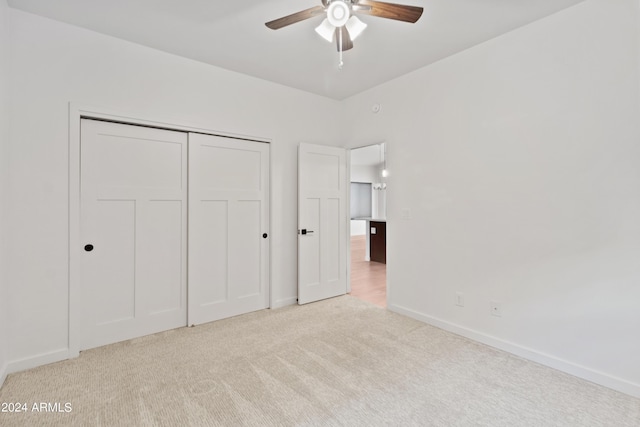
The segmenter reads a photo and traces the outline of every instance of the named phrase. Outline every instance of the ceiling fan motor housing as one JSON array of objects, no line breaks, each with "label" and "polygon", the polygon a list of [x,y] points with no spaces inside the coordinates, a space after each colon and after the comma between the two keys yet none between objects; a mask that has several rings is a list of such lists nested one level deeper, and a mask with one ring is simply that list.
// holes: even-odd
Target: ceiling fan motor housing
[{"label": "ceiling fan motor housing", "polygon": [[327,11],[327,18],[331,24],[335,27],[341,27],[345,25],[348,20],[350,16],[350,10],[349,6],[346,1],[340,0],[333,0],[329,5]]}]

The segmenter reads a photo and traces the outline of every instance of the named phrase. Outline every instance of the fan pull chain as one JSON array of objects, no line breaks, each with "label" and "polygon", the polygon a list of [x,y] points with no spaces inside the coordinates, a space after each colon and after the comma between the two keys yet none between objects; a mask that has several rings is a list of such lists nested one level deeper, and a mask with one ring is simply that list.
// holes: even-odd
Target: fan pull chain
[{"label": "fan pull chain", "polygon": [[343,32],[341,31],[339,31],[339,39],[340,43],[339,56],[339,62],[338,67],[341,71],[342,70],[344,65],[343,58]]}]

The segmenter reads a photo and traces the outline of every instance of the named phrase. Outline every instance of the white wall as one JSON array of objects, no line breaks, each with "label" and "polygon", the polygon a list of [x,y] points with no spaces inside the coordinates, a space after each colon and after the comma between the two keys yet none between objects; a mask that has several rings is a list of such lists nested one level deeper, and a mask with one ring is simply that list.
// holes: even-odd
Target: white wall
[{"label": "white wall", "polygon": [[7,236],[8,224],[6,220],[7,196],[8,191],[9,169],[9,145],[8,141],[9,131],[8,111],[9,103],[7,94],[9,66],[8,51],[8,42],[9,38],[8,21],[9,10],[5,0],[0,0],[0,387],[3,383],[6,375],[8,343],[7,331],[8,317],[8,284],[6,272],[7,264]]},{"label": "white wall", "polygon": [[[387,180],[381,176],[382,169],[382,165],[351,165],[351,182],[376,183],[381,183]],[[386,212],[386,190],[372,190],[372,217],[377,218],[385,218]],[[359,220],[351,220],[351,236],[366,235],[366,222]]]},{"label": "white wall", "polygon": [[360,165],[352,165],[350,174],[352,182],[360,182],[367,183],[380,182],[376,180],[376,173],[377,169],[376,166]]},{"label": "white wall", "polygon": [[[374,166],[362,165],[351,165],[350,170],[350,178],[351,182],[373,183],[375,179],[376,168]],[[366,221],[362,220],[350,220],[350,236],[361,236],[366,234]]]},{"label": "white wall", "polygon": [[350,223],[350,236],[362,236],[366,235],[366,221],[362,220],[351,220]]},{"label": "white wall", "polygon": [[10,206],[9,263],[10,351],[11,369],[18,369],[65,357],[68,344],[68,103],[100,108],[149,119],[271,139],[272,177],[272,227],[271,231],[272,291],[278,305],[294,303],[297,293],[296,283],[297,219],[297,144],[301,142],[335,145],[340,143],[341,128],[324,127],[323,123],[342,120],[339,102],[224,70],[11,9],[12,63],[11,148],[12,152]]},{"label": "white wall", "polygon": [[[440,326],[640,397],[640,202],[639,13],[637,0],[591,0],[346,100],[348,146],[358,146],[372,140],[387,140],[388,185],[388,267],[390,308]],[[490,316],[490,299],[502,302],[502,317]],[[454,292],[465,293],[465,307],[454,306]],[[384,106],[382,114],[372,115],[370,106],[377,102]]]}]

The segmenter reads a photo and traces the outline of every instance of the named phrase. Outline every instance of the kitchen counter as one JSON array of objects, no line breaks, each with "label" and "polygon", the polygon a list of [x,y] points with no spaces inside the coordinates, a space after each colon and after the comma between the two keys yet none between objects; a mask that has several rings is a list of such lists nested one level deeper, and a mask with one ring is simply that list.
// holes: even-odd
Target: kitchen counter
[{"label": "kitchen counter", "polygon": [[351,220],[362,220],[366,222],[365,226],[366,232],[366,247],[365,260],[368,261],[386,263],[386,219],[382,218],[362,217],[356,217]]},{"label": "kitchen counter", "polygon": [[360,220],[369,221],[382,222],[386,222],[386,220],[385,218],[381,218],[363,217],[354,217],[356,218],[351,218],[351,220]]}]

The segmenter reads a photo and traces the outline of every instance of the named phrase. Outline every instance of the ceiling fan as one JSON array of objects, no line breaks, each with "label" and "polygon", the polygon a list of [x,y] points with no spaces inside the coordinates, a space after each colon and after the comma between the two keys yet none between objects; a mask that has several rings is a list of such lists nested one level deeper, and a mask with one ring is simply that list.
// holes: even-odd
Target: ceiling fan
[{"label": "ceiling fan", "polygon": [[338,51],[341,53],[352,48],[354,39],[360,35],[367,25],[358,19],[355,15],[356,13],[407,22],[414,23],[420,18],[424,8],[370,0],[321,0],[323,6],[317,6],[265,23],[268,28],[276,30],[301,21],[322,15],[327,15],[322,23],[316,28],[316,32],[331,43],[335,36]]}]

